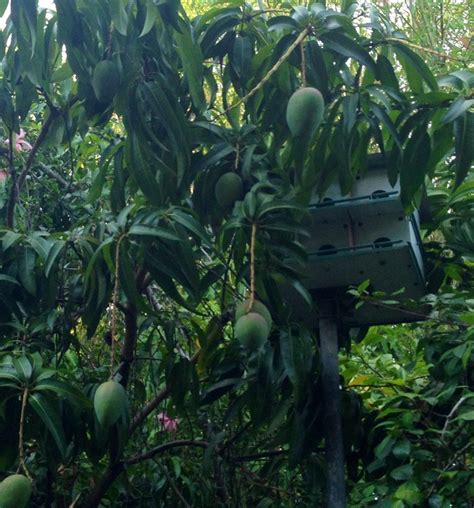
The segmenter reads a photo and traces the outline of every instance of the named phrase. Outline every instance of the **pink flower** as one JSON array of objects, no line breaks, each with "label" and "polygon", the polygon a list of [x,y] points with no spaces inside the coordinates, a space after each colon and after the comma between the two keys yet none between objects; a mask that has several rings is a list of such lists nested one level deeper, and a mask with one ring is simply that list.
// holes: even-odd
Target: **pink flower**
[{"label": "pink flower", "polygon": [[7,179],[9,174],[7,170],[4,169],[0,169],[0,183],[5,181]]},{"label": "pink flower", "polygon": [[21,151],[26,150],[28,151],[32,149],[32,145],[24,139],[25,135],[24,129],[20,129],[20,133],[16,135],[15,147],[17,151]]},{"label": "pink flower", "polygon": [[166,412],[161,412],[157,414],[157,419],[162,429],[168,432],[176,432],[178,427],[179,420],[171,418]]}]

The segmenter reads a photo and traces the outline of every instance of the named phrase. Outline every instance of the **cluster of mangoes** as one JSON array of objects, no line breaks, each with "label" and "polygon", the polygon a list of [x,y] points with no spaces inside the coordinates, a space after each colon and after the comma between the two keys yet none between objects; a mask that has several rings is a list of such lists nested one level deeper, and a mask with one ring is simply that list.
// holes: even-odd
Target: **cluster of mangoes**
[{"label": "cluster of mangoes", "polygon": [[[286,113],[286,118],[289,129],[293,138],[299,140],[303,143],[311,139],[322,120],[324,111],[324,100],[320,91],[312,87],[302,87],[294,92],[288,101]],[[230,171],[223,174],[217,181],[215,187],[215,197],[218,204],[222,209],[227,210],[231,208],[235,202],[242,199],[244,195],[244,188],[243,181],[240,175],[235,172]]]}]

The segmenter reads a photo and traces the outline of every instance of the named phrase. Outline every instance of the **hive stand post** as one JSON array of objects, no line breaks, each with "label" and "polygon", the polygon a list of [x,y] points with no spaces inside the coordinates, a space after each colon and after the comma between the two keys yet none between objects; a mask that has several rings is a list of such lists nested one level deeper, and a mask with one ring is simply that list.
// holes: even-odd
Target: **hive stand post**
[{"label": "hive stand post", "polygon": [[338,327],[337,308],[335,300],[324,299],[318,301],[320,311],[319,316],[319,335],[320,343],[322,390],[323,388],[324,426],[325,450],[327,467],[326,508],[346,508],[345,481],[345,471],[341,411],[341,398],[338,355]]}]

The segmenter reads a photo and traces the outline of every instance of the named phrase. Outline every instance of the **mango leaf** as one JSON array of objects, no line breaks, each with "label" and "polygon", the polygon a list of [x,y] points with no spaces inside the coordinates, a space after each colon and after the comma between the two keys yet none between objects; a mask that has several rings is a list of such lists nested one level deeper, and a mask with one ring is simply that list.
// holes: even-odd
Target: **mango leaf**
[{"label": "mango leaf", "polygon": [[127,34],[128,17],[123,0],[110,0],[110,11],[113,22],[115,27],[120,34],[124,36]]},{"label": "mango leaf", "polygon": [[51,404],[45,396],[39,393],[32,393],[28,400],[30,405],[49,431],[62,457],[65,458],[67,445],[60,417],[53,404]]},{"label": "mango leaf", "polygon": [[282,15],[280,16],[276,16],[269,19],[267,23],[269,31],[282,30],[282,29],[297,30],[299,27],[298,23],[293,17],[287,16]]},{"label": "mango leaf", "polygon": [[468,174],[472,166],[474,158],[474,112],[466,111],[463,116],[457,119],[454,124],[455,149],[456,155],[456,171],[455,186],[458,187],[463,181]]},{"label": "mango leaf", "polygon": [[40,391],[52,392],[64,399],[66,399],[75,405],[82,407],[92,407],[92,402],[79,390],[68,383],[54,379],[42,379],[41,382],[37,382],[32,390],[35,391],[42,392]]},{"label": "mango leaf", "polygon": [[63,240],[56,240],[53,245],[50,249],[45,263],[45,276],[49,278],[49,274],[57,259],[66,244]]},{"label": "mango leaf", "polygon": [[470,108],[474,103],[474,99],[467,100],[463,97],[461,97],[453,103],[448,110],[442,120],[443,123],[448,123],[454,121]]},{"label": "mango leaf", "polygon": [[33,370],[32,365],[26,356],[20,356],[22,357],[12,358],[12,362],[18,374],[18,376],[23,382],[27,383],[30,381]]},{"label": "mango leaf", "polygon": [[282,360],[287,374],[297,393],[301,391],[305,385],[306,378],[311,368],[312,360],[312,347],[311,340],[308,335],[303,332],[299,334],[282,333],[280,336],[280,345]]},{"label": "mango leaf", "polygon": [[129,154],[131,161],[129,168],[131,174],[146,198],[149,200],[152,205],[160,206],[161,202],[160,198],[161,194],[161,191],[157,181],[155,172],[153,170],[153,166],[147,158],[143,157],[143,153],[136,136],[131,136],[129,147]]},{"label": "mango leaf", "polygon": [[142,37],[149,33],[153,27],[158,17],[159,13],[157,6],[154,4],[153,0],[147,0],[146,5],[146,15],[144,24],[141,32],[139,37]]},{"label": "mango leaf", "polygon": [[23,235],[14,231],[6,231],[6,232],[3,237],[2,242],[2,246],[4,251],[8,250],[9,248],[19,242]]},{"label": "mango leaf", "polygon": [[179,24],[181,32],[175,32],[175,38],[177,45],[177,49],[180,56],[181,62],[183,68],[184,76],[188,85],[188,88],[194,104],[200,110],[205,108],[205,98],[203,88],[203,76],[204,70],[202,62],[203,58],[200,47],[193,38],[192,29],[185,22],[180,19]]},{"label": "mango leaf", "polygon": [[20,285],[18,281],[12,277],[6,275],[0,274],[0,282],[6,282],[11,283],[16,285]]},{"label": "mango leaf", "polygon": [[10,0],[0,0],[0,17],[3,16],[8,5],[8,1]]},{"label": "mango leaf", "polygon": [[[432,91],[438,91],[438,85],[435,78],[422,58],[402,43],[394,43],[393,47],[408,77],[409,72],[415,73],[423,79]],[[424,90],[420,90],[421,93]]]},{"label": "mango leaf", "polygon": [[401,198],[404,205],[407,206],[415,193],[423,183],[426,173],[426,167],[430,158],[431,146],[431,142],[425,126],[421,125],[413,132],[406,145],[400,172]]},{"label": "mango leaf", "polygon": [[170,213],[170,218],[181,225],[192,233],[203,242],[205,246],[210,246],[211,242],[209,236],[198,220],[189,213],[183,210],[179,209],[175,209]]},{"label": "mango leaf", "polygon": [[367,51],[363,47],[353,40],[342,34],[337,32],[332,31],[325,33],[320,37],[326,47],[346,57],[357,60],[371,70],[374,74],[378,71],[375,62]]},{"label": "mango leaf", "polygon": [[168,230],[158,226],[150,226],[152,227],[141,225],[133,225],[129,230],[129,235],[146,236],[151,236],[156,237],[167,240],[176,241],[183,241],[180,237]]},{"label": "mango leaf", "polygon": [[33,250],[29,247],[25,246],[20,251],[18,255],[18,275],[21,282],[25,288],[31,295],[36,296],[36,289],[35,262],[35,254]]},{"label": "mango leaf", "polygon": [[250,75],[252,67],[252,41],[248,36],[240,35],[235,38],[231,61],[234,68],[241,80],[242,85],[245,83]]}]

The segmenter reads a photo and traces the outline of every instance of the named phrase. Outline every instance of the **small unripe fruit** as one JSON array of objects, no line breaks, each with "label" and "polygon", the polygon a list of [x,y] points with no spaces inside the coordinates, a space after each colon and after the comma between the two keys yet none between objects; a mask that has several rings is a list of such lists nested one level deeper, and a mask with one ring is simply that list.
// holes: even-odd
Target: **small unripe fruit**
[{"label": "small unripe fruit", "polygon": [[235,335],[242,345],[252,350],[257,349],[263,345],[268,338],[269,334],[269,330],[268,325],[264,317],[254,312],[249,313],[244,315],[237,320],[235,326]]},{"label": "small unripe fruit", "polygon": [[243,183],[241,177],[237,174],[233,172],[229,172],[222,175],[218,180],[215,186],[215,197],[220,207],[225,208],[231,207],[235,202],[243,197]]},{"label": "small unripe fruit", "polygon": [[269,332],[272,325],[272,320],[271,315],[267,307],[263,303],[259,301],[254,299],[251,309],[250,307],[249,309],[250,299],[246,299],[246,300],[238,304],[235,311],[235,319],[236,321],[246,314],[253,312],[259,314],[264,318],[267,323]]},{"label": "small unripe fruit", "polygon": [[120,86],[120,73],[115,63],[109,60],[101,61],[95,66],[92,77],[92,86],[97,100],[102,103],[107,103],[111,102],[118,91]]},{"label": "small unripe fruit", "polygon": [[320,124],[322,120],[324,109],[324,100],[322,95],[316,88],[306,87],[297,90],[293,93],[288,102],[286,113],[287,123],[293,137],[311,137]]},{"label": "small unripe fruit", "polygon": [[117,382],[112,380],[101,384],[96,390],[94,398],[94,407],[97,418],[100,424],[107,428],[111,426],[117,422],[121,416],[126,414],[128,410],[128,401],[126,392],[123,386]]},{"label": "small unripe fruit", "polygon": [[25,508],[29,501],[32,489],[31,481],[23,475],[19,474],[15,474],[7,477],[0,484],[0,508]]}]

